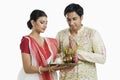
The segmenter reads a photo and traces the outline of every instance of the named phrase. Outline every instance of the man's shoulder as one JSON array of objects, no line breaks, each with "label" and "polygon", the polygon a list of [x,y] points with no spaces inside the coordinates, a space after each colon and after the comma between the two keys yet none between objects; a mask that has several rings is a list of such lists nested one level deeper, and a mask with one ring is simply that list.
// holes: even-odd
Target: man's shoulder
[{"label": "man's shoulder", "polygon": [[59,33],[64,33],[68,32],[69,29],[67,28],[65,29],[63,29],[58,32]]},{"label": "man's shoulder", "polygon": [[93,28],[92,28],[85,26],[84,29],[85,31],[90,32],[95,32],[97,31]]}]

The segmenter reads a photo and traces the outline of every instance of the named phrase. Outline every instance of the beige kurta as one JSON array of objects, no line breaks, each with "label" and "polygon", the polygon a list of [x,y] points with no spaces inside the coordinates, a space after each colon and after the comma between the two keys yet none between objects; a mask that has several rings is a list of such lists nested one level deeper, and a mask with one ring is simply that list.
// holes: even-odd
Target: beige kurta
[{"label": "beige kurta", "polygon": [[[79,48],[76,52],[78,56],[79,59],[78,66],[76,66],[71,70],[67,71],[63,70],[65,71],[60,71],[60,80],[97,80],[97,76],[96,67],[95,63],[99,63],[103,64],[104,63],[106,58],[105,51],[105,47],[103,42],[99,34],[96,30],[86,27],[82,26],[80,30],[78,32],[74,37],[74,40],[78,43],[76,44],[80,47]],[[69,29],[64,29],[66,30],[63,30],[59,32],[58,31],[57,38],[59,42],[59,50],[62,56],[64,53],[64,49],[69,46],[69,36],[70,34]]]}]

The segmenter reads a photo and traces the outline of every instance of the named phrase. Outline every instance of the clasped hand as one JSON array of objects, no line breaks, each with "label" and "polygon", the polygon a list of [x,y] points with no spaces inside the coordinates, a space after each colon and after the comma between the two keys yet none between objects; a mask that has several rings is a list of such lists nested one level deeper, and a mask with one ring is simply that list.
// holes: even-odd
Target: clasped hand
[{"label": "clasped hand", "polygon": [[77,48],[77,44],[71,35],[70,37],[69,35],[69,52],[75,52],[76,48]]}]

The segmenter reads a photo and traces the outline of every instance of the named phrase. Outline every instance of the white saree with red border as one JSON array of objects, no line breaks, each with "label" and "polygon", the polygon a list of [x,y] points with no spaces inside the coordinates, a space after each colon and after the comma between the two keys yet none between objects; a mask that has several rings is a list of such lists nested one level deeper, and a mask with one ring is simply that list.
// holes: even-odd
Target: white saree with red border
[{"label": "white saree with red border", "polygon": [[[46,41],[48,48],[50,52],[50,56],[48,57],[46,57],[45,50],[41,48],[35,40],[27,36],[26,37],[29,41],[29,45],[30,53],[32,61],[32,65],[35,66],[40,66],[45,67],[49,64],[54,62],[56,58],[57,54],[57,45],[58,47],[57,42],[55,39],[51,38],[44,38],[44,41]],[[44,72],[40,74],[38,73],[30,73],[32,74],[25,73],[23,67],[19,73],[18,78],[18,80],[56,80],[58,79],[57,75],[57,72]]]}]

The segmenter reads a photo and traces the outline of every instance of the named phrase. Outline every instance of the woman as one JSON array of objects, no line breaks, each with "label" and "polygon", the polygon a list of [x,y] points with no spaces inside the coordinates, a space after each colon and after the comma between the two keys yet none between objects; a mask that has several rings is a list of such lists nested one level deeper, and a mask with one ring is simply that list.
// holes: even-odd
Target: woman
[{"label": "woman", "polygon": [[23,64],[23,68],[20,72],[18,79],[19,80],[55,80],[59,79],[57,77],[56,70],[58,70],[57,65],[55,66],[50,67],[48,64],[53,63],[55,60],[57,56],[57,43],[56,39],[50,38],[41,37],[40,34],[41,33],[42,33],[46,30],[47,26],[47,16],[45,12],[41,10],[35,10],[31,13],[30,18],[31,19],[27,22],[28,28],[32,30],[30,34],[25,36],[24,35],[21,41],[20,46],[22,57]]},{"label": "woman", "polygon": [[105,63],[106,55],[105,47],[102,38],[101,39],[100,34],[95,30],[87,27],[82,24],[83,14],[83,8],[78,4],[73,3],[71,4],[70,4],[65,8],[64,13],[65,16],[68,24],[69,26],[69,28],[62,30],[57,34],[57,39],[59,43],[59,50],[61,54],[61,55],[63,58],[67,48],[67,53],[70,52],[74,52],[75,56],[76,57],[77,57],[75,62],[79,64],[78,65],[70,69],[68,68],[60,71],[60,79],[58,80],[97,80],[97,75],[95,62],[96,63],[104,64]]}]

